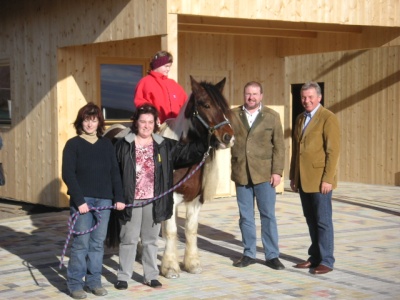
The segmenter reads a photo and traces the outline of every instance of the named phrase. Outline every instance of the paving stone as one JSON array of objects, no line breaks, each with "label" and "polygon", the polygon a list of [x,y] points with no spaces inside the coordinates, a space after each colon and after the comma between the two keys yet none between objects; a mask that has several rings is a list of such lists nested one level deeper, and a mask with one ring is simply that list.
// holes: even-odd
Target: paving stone
[{"label": "paving stone", "polygon": [[[200,216],[198,242],[203,270],[202,274],[189,274],[182,271],[180,279],[170,280],[160,276],[163,287],[159,289],[152,289],[142,284],[142,266],[135,261],[135,272],[127,290],[121,291],[114,289],[113,285],[116,280],[116,271],[118,264],[118,253],[116,249],[106,249],[102,282],[108,293],[103,299],[275,299],[400,299],[400,187],[394,187],[348,183],[339,183],[339,188],[333,192],[333,213],[335,233],[335,252],[336,262],[334,271],[324,275],[312,275],[306,270],[294,269],[293,265],[307,257],[309,238],[298,195],[288,191],[289,183],[285,182],[285,193],[277,195],[277,214],[281,260],[287,269],[277,272],[265,266],[261,240],[259,236],[260,226],[258,212],[255,217],[258,225],[257,263],[241,270],[231,265],[242,255],[241,235],[238,225],[238,211],[235,197],[216,199],[204,205]],[[68,210],[21,216],[0,220],[0,299],[69,299],[65,282],[66,268],[59,270],[58,266],[67,234]],[[180,239],[178,252],[182,260],[184,250],[184,235],[182,229],[184,225],[184,208],[180,207],[178,217]],[[158,259],[162,257],[165,243],[160,237]],[[88,295],[88,299],[96,299],[95,295]],[[67,266],[69,251],[64,261]]]}]

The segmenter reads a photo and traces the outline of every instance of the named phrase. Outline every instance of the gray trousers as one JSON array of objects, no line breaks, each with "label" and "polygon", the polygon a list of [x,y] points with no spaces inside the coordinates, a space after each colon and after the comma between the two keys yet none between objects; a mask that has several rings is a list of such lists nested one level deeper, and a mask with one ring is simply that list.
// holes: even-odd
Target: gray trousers
[{"label": "gray trousers", "polygon": [[[121,228],[120,237],[121,241],[119,247],[119,268],[117,274],[117,279],[120,281],[127,281],[132,277],[139,238],[140,237],[143,249],[142,254],[142,259],[144,282],[148,282],[158,278],[159,272],[157,264],[158,240],[161,224],[153,224],[152,210],[153,204],[151,203],[142,207],[134,207],[132,210],[132,216],[131,220],[125,223],[123,221]],[[135,201],[136,204],[139,201]]]}]

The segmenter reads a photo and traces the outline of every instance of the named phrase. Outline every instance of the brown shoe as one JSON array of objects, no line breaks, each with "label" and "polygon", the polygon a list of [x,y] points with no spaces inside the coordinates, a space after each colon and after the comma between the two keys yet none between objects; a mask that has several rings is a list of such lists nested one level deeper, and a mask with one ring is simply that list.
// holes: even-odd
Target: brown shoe
[{"label": "brown shoe", "polygon": [[303,269],[316,267],[318,265],[314,265],[309,261],[304,261],[304,262],[296,264],[296,265],[293,266],[296,268],[298,268]]},{"label": "brown shoe", "polygon": [[313,269],[311,271],[312,274],[325,274],[332,271],[332,269],[324,265],[320,264],[320,265]]}]

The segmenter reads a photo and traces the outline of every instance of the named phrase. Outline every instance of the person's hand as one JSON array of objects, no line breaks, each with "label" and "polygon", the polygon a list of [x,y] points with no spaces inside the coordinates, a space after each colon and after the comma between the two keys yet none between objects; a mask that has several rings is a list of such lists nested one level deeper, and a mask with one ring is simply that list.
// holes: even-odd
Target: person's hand
[{"label": "person's hand", "polygon": [[292,191],[297,192],[298,192],[298,188],[295,184],[294,180],[291,180],[290,182],[290,186],[292,190]]},{"label": "person's hand", "polygon": [[88,203],[85,203],[83,204],[78,207],[80,214],[84,214],[88,212],[90,211],[88,210],[90,210],[88,205],[86,204]]},{"label": "person's hand", "polygon": [[272,174],[271,176],[270,183],[273,188],[274,188],[280,184],[281,180],[281,176],[278,174]]},{"label": "person's hand", "polygon": [[118,210],[122,210],[125,209],[125,205],[126,207],[125,203],[120,202],[116,202],[114,206],[114,208]]},{"label": "person's hand", "polygon": [[321,192],[322,194],[326,194],[330,192],[331,190],[332,192],[332,184],[326,182],[322,182],[321,185]]}]

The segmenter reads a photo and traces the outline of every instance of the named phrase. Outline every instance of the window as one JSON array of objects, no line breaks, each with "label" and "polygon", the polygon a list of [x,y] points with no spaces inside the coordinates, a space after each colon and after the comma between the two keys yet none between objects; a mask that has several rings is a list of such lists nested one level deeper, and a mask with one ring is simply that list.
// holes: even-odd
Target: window
[{"label": "window", "polygon": [[100,98],[101,105],[105,119],[108,124],[121,120],[129,120],[135,110],[133,102],[135,88],[139,80],[146,75],[148,64],[146,60],[117,58],[98,58],[98,71]]},{"label": "window", "polygon": [[8,61],[0,60],[0,124],[11,124],[11,96],[10,81],[11,83],[10,76],[10,66]]}]

